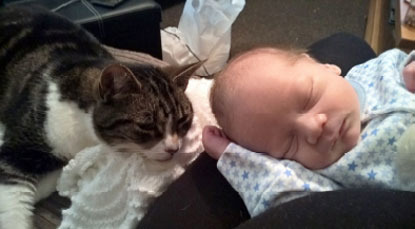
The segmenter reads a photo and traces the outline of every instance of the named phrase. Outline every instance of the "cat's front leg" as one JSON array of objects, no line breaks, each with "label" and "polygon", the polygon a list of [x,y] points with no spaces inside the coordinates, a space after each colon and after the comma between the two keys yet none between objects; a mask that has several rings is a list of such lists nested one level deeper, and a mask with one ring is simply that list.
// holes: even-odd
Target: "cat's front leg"
[{"label": "cat's front leg", "polygon": [[6,184],[0,184],[0,229],[29,229],[33,228],[32,218],[33,214],[35,195],[35,186],[29,184],[21,183]]},{"label": "cat's front leg", "polygon": [[57,183],[62,171],[62,169],[58,169],[43,176],[39,177],[38,182],[36,188],[36,192],[34,200],[34,203],[36,203],[43,199],[48,197],[49,196],[55,191],[56,191]]}]

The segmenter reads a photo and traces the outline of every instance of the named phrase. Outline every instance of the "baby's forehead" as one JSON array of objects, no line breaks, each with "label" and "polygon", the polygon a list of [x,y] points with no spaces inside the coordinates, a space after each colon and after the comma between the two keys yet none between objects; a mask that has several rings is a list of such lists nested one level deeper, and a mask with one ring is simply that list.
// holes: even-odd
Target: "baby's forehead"
[{"label": "baby's forehead", "polygon": [[250,65],[257,66],[262,62],[267,61],[280,61],[285,62],[287,61],[286,54],[282,52],[268,52],[262,51],[260,52],[250,52],[242,55],[238,57],[231,61],[229,66],[232,67],[236,67],[234,68],[241,67],[246,65]]},{"label": "baby's forehead", "polygon": [[233,98],[227,101],[230,102],[234,102],[238,105],[240,105],[240,100],[245,98],[242,93],[249,92],[250,96],[257,93],[261,94],[262,87],[265,87],[262,89],[274,89],[267,87],[271,84],[276,87],[280,85],[272,78],[287,77],[294,79],[288,72],[293,66],[289,62],[283,53],[277,52],[262,52],[249,53],[242,55],[231,61],[221,74],[220,80],[222,85],[221,90],[224,96],[229,96]]},{"label": "baby's forehead", "polygon": [[261,54],[250,55],[238,60],[233,61],[226,67],[222,73],[225,82],[231,82],[236,85],[239,83],[249,82],[252,80],[259,80],[269,74],[282,72],[283,70],[282,66],[289,66],[284,58],[275,55],[271,55],[267,53],[259,53]]}]

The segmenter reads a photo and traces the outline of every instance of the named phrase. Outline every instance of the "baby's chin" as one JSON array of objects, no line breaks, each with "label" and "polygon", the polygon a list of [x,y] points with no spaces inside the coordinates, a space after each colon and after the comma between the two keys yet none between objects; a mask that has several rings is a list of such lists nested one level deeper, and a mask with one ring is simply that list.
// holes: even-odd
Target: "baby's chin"
[{"label": "baby's chin", "polygon": [[342,139],[342,141],[335,148],[332,153],[332,157],[333,155],[331,162],[326,164],[327,165],[321,167],[323,168],[325,168],[335,163],[348,152],[352,150],[357,144],[359,140],[359,134],[354,133],[350,133],[347,137],[347,138]]},{"label": "baby's chin", "polygon": [[337,143],[333,150],[328,154],[320,161],[310,165],[306,166],[308,168],[312,170],[315,170],[324,169],[334,164],[348,152],[351,150],[357,145],[359,137],[351,139],[350,140],[349,138],[347,142],[343,141]]}]

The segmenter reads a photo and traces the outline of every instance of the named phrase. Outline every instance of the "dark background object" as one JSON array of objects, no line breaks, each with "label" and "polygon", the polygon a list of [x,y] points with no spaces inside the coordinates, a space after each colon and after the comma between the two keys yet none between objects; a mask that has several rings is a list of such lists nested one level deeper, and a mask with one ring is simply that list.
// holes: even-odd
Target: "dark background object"
[{"label": "dark background object", "polygon": [[110,7],[112,7],[112,8],[117,6],[126,0],[91,0],[92,3],[98,5]]},{"label": "dark background object", "polygon": [[306,197],[291,201],[273,208],[253,219],[242,224],[238,229],[244,229],[259,228],[263,229],[280,228],[386,228],[415,228],[415,200],[413,192],[387,190],[359,189],[346,189],[329,192],[318,192]]},{"label": "dark background object", "polygon": [[[364,35],[369,4],[369,1],[355,0],[297,0],[293,1],[285,0],[246,0],[245,7],[237,18],[232,27],[231,52],[232,56],[241,51],[243,51],[259,45],[263,46],[267,45],[292,46],[300,48],[308,47],[311,43],[335,33],[340,32],[347,32],[364,39]],[[177,3],[164,8],[162,3],[169,0],[157,0],[162,6],[163,10],[161,28],[172,26],[177,27],[185,2],[184,0],[172,0]]]},{"label": "dark background object", "polygon": [[[113,8],[94,4],[88,4],[94,9],[92,11],[80,1],[75,2],[59,9],[56,12],[68,18],[74,22],[81,25],[92,33],[104,44],[122,49],[126,49],[148,53],[158,58],[161,58],[160,24],[161,20],[161,8],[154,0],[125,0]],[[37,4],[45,7],[49,9],[56,9],[70,0],[25,0],[21,1],[5,0],[4,4]]]},{"label": "dark background object", "polygon": [[249,219],[249,215],[242,201],[236,191],[228,184],[226,180],[216,169],[216,160],[212,159],[204,152],[187,170],[177,181],[173,183],[165,193],[159,197],[149,209],[146,216],[142,219],[137,229],[184,229],[188,228],[209,229],[224,229],[236,227],[239,223]]}]

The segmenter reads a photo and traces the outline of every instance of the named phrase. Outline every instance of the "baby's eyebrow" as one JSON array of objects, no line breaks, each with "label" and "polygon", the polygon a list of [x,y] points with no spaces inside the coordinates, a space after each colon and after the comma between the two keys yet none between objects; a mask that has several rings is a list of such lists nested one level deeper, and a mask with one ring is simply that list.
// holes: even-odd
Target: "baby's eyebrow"
[{"label": "baby's eyebrow", "polygon": [[309,89],[308,87],[308,91],[306,97],[306,102],[304,106],[306,106],[311,102],[309,101],[313,98],[312,97],[314,90],[314,81],[311,76],[310,78],[309,76],[310,82],[308,85]]},{"label": "baby's eyebrow", "polygon": [[[302,109],[303,108],[304,108],[308,102],[308,101],[310,98],[311,93],[310,93],[313,87],[312,86],[312,81],[311,77],[303,76],[300,77],[303,79],[297,79],[294,85],[295,88],[293,94],[290,96],[294,97],[298,97],[297,100],[297,104],[300,104]],[[303,78],[306,77],[306,79]]]}]

